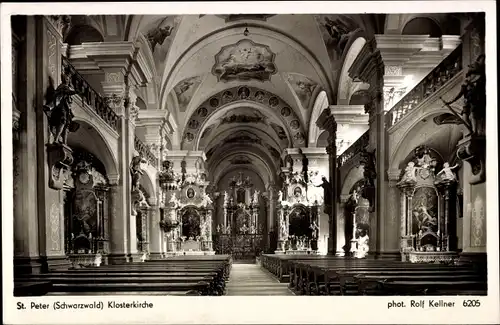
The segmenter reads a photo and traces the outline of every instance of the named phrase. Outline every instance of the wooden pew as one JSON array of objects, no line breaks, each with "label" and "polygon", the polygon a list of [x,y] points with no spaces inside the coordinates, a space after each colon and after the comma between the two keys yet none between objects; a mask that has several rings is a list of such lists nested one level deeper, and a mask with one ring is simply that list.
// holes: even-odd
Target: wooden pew
[{"label": "wooden pew", "polygon": [[104,265],[100,267],[91,267],[54,272],[43,274],[17,277],[20,282],[37,281],[43,281],[52,283],[51,294],[59,295],[66,294],[91,295],[96,294],[138,294],[143,293],[149,295],[223,295],[225,288],[225,282],[229,274],[231,262],[230,256],[200,256],[200,260],[192,256],[137,263],[129,263],[121,265]]},{"label": "wooden pew", "polygon": [[[290,270],[290,288],[298,294],[334,294],[333,290],[338,290],[338,294],[346,294],[348,291],[363,294],[357,290],[359,281],[354,280],[355,277],[366,272],[372,275],[381,274],[387,276],[394,274],[406,275],[412,278],[417,278],[420,276],[426,276],[430,277],[433,273],[437,279],[432,279],[433,282],[447,277],[452,280],[455,275],[469,276],[470,280],[476,279],[478,275],[468,267],[447,266],[441,265],[404,263],[395,261],[365,260],[338,259],[324,259],[326,260],[291,261],[292,267]],[[431,277],[427,279],[431,282]]]}]

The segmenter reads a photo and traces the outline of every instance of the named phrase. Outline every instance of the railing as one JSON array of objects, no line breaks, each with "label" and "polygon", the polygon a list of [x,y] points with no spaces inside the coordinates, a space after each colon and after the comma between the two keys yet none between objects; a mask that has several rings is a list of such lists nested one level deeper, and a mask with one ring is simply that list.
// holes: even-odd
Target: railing
[{"label": "railing", "polygon": [[147,160],[149,164],[156,168],[158,168],[158,159],[144,143],[136,136],[135,137],[134,142],[134,146],[141,156],[142,157]]},{"label": "railing", "polygon": [[424,100],[442,87],[447,82],[460,72],[462,69],[462,46],[460,45],[453,51],[438,65],[418,84],[397,103],[390,111],[386,113],[386,127],[391,127],[395,125]]},{"label": "railing", "polygon": [[62,59],[62,67],[64,72],[70,76],[72,85],[75,90],[89,106],[93,108],[96,113],[114,130],[117,131],[118,127],[118,116],[110,106],[106,102],[97,91],[93,89],[83,76],[78,73],[76,69],[72,66],[68,59],[63,56]]},{"label": "railing", "polygon": [[339,168],[340,167],[347,163],[347,162],[363,150],[369,143],[369,130],[367,130],[362,136],[347,149],[337,158],[337,163]]}]

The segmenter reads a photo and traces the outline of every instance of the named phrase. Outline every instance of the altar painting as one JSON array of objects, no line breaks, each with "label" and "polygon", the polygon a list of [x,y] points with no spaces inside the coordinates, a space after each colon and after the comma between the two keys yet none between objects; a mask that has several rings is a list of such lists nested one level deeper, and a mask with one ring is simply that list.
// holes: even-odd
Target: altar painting
[{"label": "altar painting", "polygon": [[439,208],[437,192],[433,187],[420,187],[415,190],[413,198],[412,211],[412,234],[419,234],[421,239],[420,245],[425,246],[429,244],[433,246],[437,246],[438,234],[438,216]]}]

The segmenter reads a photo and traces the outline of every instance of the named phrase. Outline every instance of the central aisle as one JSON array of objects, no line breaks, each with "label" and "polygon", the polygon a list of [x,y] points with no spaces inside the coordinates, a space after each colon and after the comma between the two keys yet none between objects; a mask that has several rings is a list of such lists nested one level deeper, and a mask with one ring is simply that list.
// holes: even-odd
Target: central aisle
[{"label": "central aisle", "polygon": [[281,283],[265,270],[256,264],[233,264],[230,274],[229,280],[226,286],[226,295],[233,296],[267,296],[271,295],[282,296],[294,295],[288,288],[288,283]]}]

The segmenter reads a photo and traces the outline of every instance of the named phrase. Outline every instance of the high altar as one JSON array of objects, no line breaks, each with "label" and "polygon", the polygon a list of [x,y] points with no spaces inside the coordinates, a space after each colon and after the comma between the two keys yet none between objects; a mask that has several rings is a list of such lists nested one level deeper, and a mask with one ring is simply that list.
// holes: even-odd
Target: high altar
[{"label": "high altar", "polygon": [[203,174],[189,174],[187,173],[177,174],[173,172],[171,161],[164,161],[163,165],[163,169],[160,175],[160,182],[162,189],[162,202],[160,226],[164,232],[165,242],[166,247],[162,248],[165,256],[184,255],[215,255],[212,246],[212,227],[213,207],[212,200],[206,192],[206,188],[208,184]]},{"label": "high altar", "polygon": [[[457,166],[450,167],[447,161],[443,163],[435,152],[423,145],[415,149],[407,164],[398,186],[401,191],[401,248],[402,260],[417,263],[453,263],[458,258],[456,229],[457,207],[455,203],[457,179],[451,170]],[[442,167],[441,171],[437,172],[438,165]]]},{"label": "high altar", "polygon": [[239,173],[238,177],[232,177],[230,180],[228,190],[223,192],[223,224],[217,226],[216,236],[217,240],[216,252],[223,254],[232,254],[234,258],[241,259],[252,259],[262,250],[263,230],[263,220],[259,220],[261,194],[259,190],[255,189],[250,177]]}]

